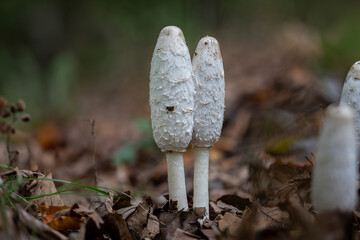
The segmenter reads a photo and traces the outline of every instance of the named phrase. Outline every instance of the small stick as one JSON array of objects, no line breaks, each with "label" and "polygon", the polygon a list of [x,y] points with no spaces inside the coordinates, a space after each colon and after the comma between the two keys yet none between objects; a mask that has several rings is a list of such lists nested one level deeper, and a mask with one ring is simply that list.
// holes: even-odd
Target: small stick
[{"label": "small stick", "polygon": [[91,133],[93,141],[93,150],[94,148],[93,155],[93,164],[94,176],[94,180],[96,187],[98,184],[98,172],[97,168],[96,153],[96,142],[95,125],[95,120],[90,119],[89,122],[91,126]]}]

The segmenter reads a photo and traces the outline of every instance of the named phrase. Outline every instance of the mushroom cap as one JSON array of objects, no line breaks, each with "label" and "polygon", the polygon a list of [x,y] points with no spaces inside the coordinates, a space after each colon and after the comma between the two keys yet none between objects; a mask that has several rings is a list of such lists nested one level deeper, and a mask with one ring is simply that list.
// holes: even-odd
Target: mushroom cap
[{"label": "mushroom cap", "polygon": [[360,61],[358,61],[352,66],[347,75],[346,78],[343,88],[341,97],[340,104],[346,104],[352,108],[354,113],[354,118],[355,128],[357,135],[357,140],[359,145],[360,139],[360,102],[359,98],[360,94]]},{"label": "mushroom cap", "polygon": [[160,33],[154,51],[151,63],[150,80],[150,99],[151,115],[153,134],[155,141],[159,148],[163,151],[185,152],[192,138],[194,101],[194,90],[193,75],[190,55],[182,31],[178,27],[172,26],[167,26]]},{"label": "mushroom cap", "polygon": [[354,129],[353,116],[351,108],[346,105],[340,105],[339,107],[331,106],[327,109],[327,115],[320,134],[317,156],[313,172],[312,195],[314,207],[320,212],[335,210],[351,211],[356,207],[357,201],[357,152],[356,139]]},{"label": "mushroom cap", "polygon": [[225,103],[225,90],[224,71],[222,58],[218,42],[214,37],[206,36],[199,41],[192,60],[193,69],[195,77],[194,81],[195,89],[195,98],[194,127],[192,141],[192,145],[196,147],[211,147],[220,138],[223,123]]}]

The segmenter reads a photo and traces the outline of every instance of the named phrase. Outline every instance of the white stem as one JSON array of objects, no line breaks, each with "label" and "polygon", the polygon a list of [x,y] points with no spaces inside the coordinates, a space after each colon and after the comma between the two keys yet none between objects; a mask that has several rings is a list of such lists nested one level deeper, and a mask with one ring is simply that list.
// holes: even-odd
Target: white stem
[{"label": "white stem", "polygon": [[209,193],[208,189],[209,167],[209,152],[210,148],[195,148],[194,151],[194,189],[193,208],[202,207],[206,208],[206,213],[205,217],[209,219]]},{"label": "white stem", "polygon": [[166,152],[168,176],[169,195],[169,199],[174,200],[172,201],[177,201],[177,206],[178,210],[182,210],[187,211],[188,209],[187,194],[186,192],[185,175],[183,159],[183,154],[178,152]]}]

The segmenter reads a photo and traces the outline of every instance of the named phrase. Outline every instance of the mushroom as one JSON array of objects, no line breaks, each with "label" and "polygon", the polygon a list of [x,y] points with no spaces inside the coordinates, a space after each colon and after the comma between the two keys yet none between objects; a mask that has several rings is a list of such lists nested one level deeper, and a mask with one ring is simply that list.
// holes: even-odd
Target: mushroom
[{"label": "mushroom", "polygon": [[360,93],[360,61],[358,61],[352,66],[347,75],[346,78],[343,88],[341,97],[340,104],[346,104],[350,106],[353,110],[354,114],[354,118],[355,128],[357,136],[357,142],[359,146],[360,144],[360,103],[359,99]]},{"label": "mushroom", "polygon": [[188,210],[188,205],[186,191],[183,158],[182,152],[185,152],[192,138],[193,125],[194,91],[193,75],[190,55],[182,31],[178,27],[172,26],[167,26],[160,33],[154,51],[151,63],[150,80],[150,95],[151,117],[154,140],[161,151],[166,152],[168,176],[169,194],[170,200],[177,201],[177,206],[179,210]]},{"label": "mushroom", "polygon": [[225,94],[224,71],[222,58],[218,42],[214,37],[206,36],[199,41],[192,60],[193,69],[195,76],[194,80],[195,90],[195,98],[194,127],[193,131],[192,144],[194,148],[194,190],[193,207],[204,207],[206,210],[205,218],[209,216],[209,193],[208,186],[209,164],[209,150],[220,137],[222,128],[225,103]]},{"label": "mushroom", "polygon": [[339,107],[331,106],[327,109],[327,115],[325,121],[321,130],[318,148],[317,157],[314,168],[312,184],[312,196],[314,208],[321,213],[334,210],[351,211],[355,209],[357,202],[357,153],[356,138],[354,130],[354,124],[352,110],[346,105],[340,105]]}]

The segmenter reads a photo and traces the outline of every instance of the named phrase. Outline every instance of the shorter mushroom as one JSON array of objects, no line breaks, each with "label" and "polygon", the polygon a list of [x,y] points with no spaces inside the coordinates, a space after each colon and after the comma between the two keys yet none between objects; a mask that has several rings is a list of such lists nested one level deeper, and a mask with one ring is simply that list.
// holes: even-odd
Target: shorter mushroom
[{"label": "shorter mushroom", "polygon": [[210,148],[220,138],[223,123],[225,100],[225,92],[224,71],[222,58],[218,41],[212,37],[208,36],[201,39],[198,44],[193,57],[192,62],[194,74],[195,98],[194,127],[192,141],[194,148],[194,189],[193,208],[205,207],[206,211],[205,217],[209,217],[209,192],[208,188],[209,164],[209,154]]},{"label": "shorter mushroom", "polygon": [[338,107],[332,106],[328,107],[325,121],[321,130],[316,160],[314,168],[312,184],[312,196],[314,208],[319,212],[323,212],[335,210],[350,211],[355,209],[357,202],[357,182],[358,176],[357,169],[357,151],[356,140],[352,110],[346,105],[341,105]]}]

